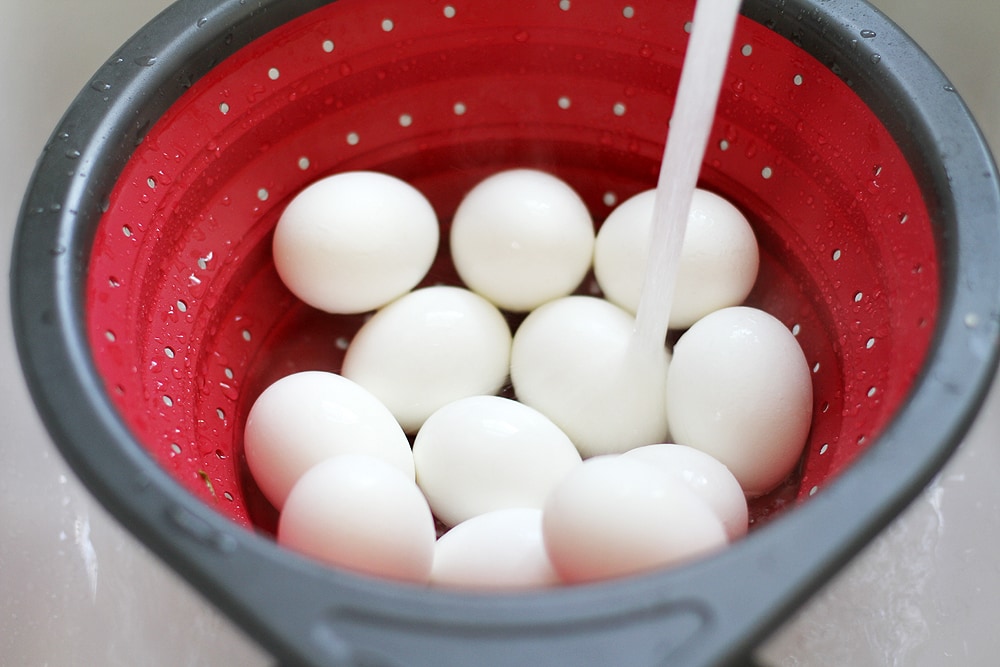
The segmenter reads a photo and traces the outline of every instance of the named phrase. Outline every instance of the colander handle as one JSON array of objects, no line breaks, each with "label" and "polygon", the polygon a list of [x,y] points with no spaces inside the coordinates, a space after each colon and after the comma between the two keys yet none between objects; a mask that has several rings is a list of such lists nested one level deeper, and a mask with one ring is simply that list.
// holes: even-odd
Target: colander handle
[{"label": "colander handle", "polygon": [[[399,615],[376,617],[359,613],[357,609],[328,610],[320,621],[299,635],[309,646],[298,645],[297,650],[309,655],[301,662],[284,658],[279,667],[462,667],[481,664],[491,667],[523,667],[527,665],[626,667],[763,667],[751,654],[753,647],[744,645],[746,624],[733,625],[711,611],[703,600],[667,603],[642,610],[602,609],[563,606],[558,612],[544,604],[517,623],[497,623],[504,613],[472,615],[460,620],[430,604],[422,620],[402,609]],[[507,603],[501,599],[496,604],[501,608]]]}]

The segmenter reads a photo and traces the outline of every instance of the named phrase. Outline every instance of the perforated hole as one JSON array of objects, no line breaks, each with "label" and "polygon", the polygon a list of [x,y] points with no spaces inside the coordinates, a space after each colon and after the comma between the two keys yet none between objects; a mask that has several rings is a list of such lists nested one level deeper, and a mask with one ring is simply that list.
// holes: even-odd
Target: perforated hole
[{"label": "perforated hole", "polygon": [[346,140],[347,144],[352,146],[357,145],[360,141],[360,137],[358,133],[351,131],[346,136]]},{"label": "perforated hole", "polygon": [[622,11],[622,15],[629,20],[635,16],[635,9],[631,6],[625,6]]},{"label": "perforated hole", "polygon": [[322,42],[322,48],[324,52],[329,53],[333,52],[335,48],[335,43],[331,40],[327,39]]},{"label": "perforated hole", "polygon": [[467,108],[464,102],[459,101],[455,103],[453,107],[453,111],[456,116],[462,116],[467,112]]},{"label": "perforated hole", "polygon": [[560,0],[559,5],[560,9],[564,11],[568,11],[570,9],[571,5],[571,4],[570,0]]},{"label": "perforated hole", "polygon": [[614,115],[619,116],[623,116],[626,112],[626,104],[619,102],[613,105],[613,111]]},{"label": "perforated hole", "polygon": [[259,188],[257,192],[257,197],[261,202],[266,201],[269,197],[269,191],[265,188]]},{"label": "perforated hole", "polygon": [[162,402],[168,407],[172,407],[174,404],[173,398],[168,395],[163,395],[162,398]]},{"label": "perforated hole", "polygon": [[276,67],[271,67],[268,71],[268,78],[272,80],[277,80],[280,76],[280,72]]},{"label": "perforated hole", "polygon": [[303,171],[308,170],[311,164],[310,160],[307,156],[302,156],[298,159],[297,164],[298,168]]},{"label": "perforated hole", "polygon": [[761,175],[765,180],[770,179],[773,175],[773,169],[769,166],[765,166],[761,171]]},{"label": "perforated hole", "polygon": [[443,15],[447,18],[452,18],[456,15],[456,11],[454,7],[450,5],[448,5],[443,8]]},{"label": "perforated hole", "polygon": [[230,110],[230,106],[227,102],[223,102],[219,104],[219,108],[220,112],[224,115],[228,114]]},{"label": "perforated hole", "polygon": [[110,330],[106,330],[104,335],[106,339],[110,342],[115,342],[116,340],[116,336],[114,332]]},{"label": "perforated hole", "polygon": [[751,44],[745,44],[740,48],[740,53],[744,56],[750,56],[753,52],[753,48]]},{"label": "perforated hole", "polygon": [[398,122],[401,127],[409,127],[413,124],[413,119],[411,115],[407,113],[399,115]]},{"label": "perforated hole", "polygon": [[560,96],[557,101],[558,106],[562,109],[569,109],[571,105],[571,101],[569,97],[565,96]]},{"label": "perforated hole", "polygon": [[182,300],[178,300],[176,303],[177,310],[183,313],[188,311],[188,306],[186,302]]},{"label": "perforated hole", "polygon": [[175,357],[175,351],[170,346],[164,348],[164,353],[166,357],[170,359],[174,359]]},{"label": "perforated hole", "polygon": [[618,200],[616,193],[609,191],[604,193],[602,200],[605,205],[609,207],[615,206]]},{"label": "perforated hole", "polygon": [[804,79],[802,75],[800,74],[795,74],[793,78],[793,84],[796,86],[800,86],[804,83]]},{"label": "perforated hole", "polygon": [[178,443],[171,443],[170,448],[173,454],[177,455],[181,453],[182,449]]},{"label": "perforated hole", "polygon": [[726,151],[730,148],[730,144],[728,140],[724,139],[723,139],[719,141],[719,146],[720,150],[725,151]]},{"label": "perforated hole", "polygon": [[381,21],[381,27],[384,32],[390,32],[395,28],[394,23],[392,19],[386,18]]}]

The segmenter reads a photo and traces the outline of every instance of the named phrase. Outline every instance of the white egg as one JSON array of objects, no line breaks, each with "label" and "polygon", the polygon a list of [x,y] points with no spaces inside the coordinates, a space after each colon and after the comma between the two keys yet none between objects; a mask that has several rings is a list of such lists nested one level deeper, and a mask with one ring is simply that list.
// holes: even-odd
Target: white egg
[{"label": "white egg", "polygon": [[804,354],[796,339],[780,320],[763,311],[747,307],[733,307],[714,312],[696,323],[675,344],[667,386],[667,410],[674,440],[707,452],[726,465],[750,497],[759,496],[773,489],[792,471],[800,457],[810,428],[812,412],[811,374]]},{"label": "white egg", "polygon": [[446,286],[434,286],[413,291],[381,309],[363,325],[349,345],[342,367],[343,374],[367,389],[382,401],[407,433],[415,433],[432,412],[452,401],[469,396],[496,393],[506,381],[509,367],[511,340],[510,329],[500,311],[485,299],[465,289]]},{"label": "white egg", "polygon": [[497,396],[476,396],[457,400],[435,411],[425,422],[415,438],[413,452],[417,483],[423,491],[436,517],[446,525],[453,525],[483,513],[511,507],[541,508],[549,492],[571,469],[580,464],[581,458],[570,439],[544,415],[524,404]]},{"label": "white egg", "polygon": [[531,169],[514,169],[496,174],[480,182],[462,200],[454,215],[450,235],[450,246],[455,268],[465,284],[503,309],[516,312],[526,312],[552,299],[569,294],[580,284],[591,266],[595,233],[592,219],[584,202],[568,184],[553,175]]},{"label": "white egg", "polygon": [[244,451],[251,474],[264,495],[276,508],[281,509],[292,486],[307,469],[329,457],[351,453],[376,457],[395,467],[412,480],[414,476],[412,453],[406,436],[387,408],[367,390],[340,375],[319,371],[305,371],[284,377],[267,387],[255,401],[248,415],[244,433]]},{"label": "white egg", "polygon": [[651,444],[628,451],[623,456],[636,458],[654,466],[665,473],[683,481],[711,507],[725,527],[729,541],[737,540],[748,532],[748,510],[746,498],[739,483],[726,466],[710,455],[700,450],[682,444]]},{"label": "white egg", "polygon": [[289,290],[310,306],[332,313],[359,313],[376,309],[410,290],[422,280],[431,266],[437,251],[440,233],[436,213],[422,193],[400,179],[380,172],[342,172],[317,181],[300,192],[285,208],[276,226],[272,247],[275,266],[280,277]]},{"label": "white egg", "polygon": [[467,520],[457,525],[440,537],[436,545],[430,580],[432,584],[473,589],[501,590],[539,588],[557,585],[560,581],[549,559],[542,540],[542,510],[535,508],[509,508],[486,513]]},{"label": "white egg", "polygon": [[[759,269],[759,252],[755,236],[747,220],[739,210],[724,198],[699,188],[693,196],[679,262],[677,279],[670,317],[671,328],[686,328],[708,313],[721,308],[741,304],[751,291]],[[655,189],[632,196],[612,211],[598,232],[594,256],[595,277],[606,298],[632,313],[637,311],[646,265],[654,207]]]},{"label": "white egg", "polygon": [[376,576],[411,582],[427,582],[432,568],[436,533],[432,515],[420,491],[413,481],[394,467],[372,457],[356,455],[345,455],[324,461],[309,469],[294,486],[279,517],[277,540],[282,545],[328,564]]},{"label": "white egg", "polygon": [[678,564],[709,553],[727,544],[725,529],[713,510],[682,481],[674,479],[639,459],[622,456],[599,456],[585,461],[556,487],[543,509],[543,540],[552,563],[563,582],[576,583],[608,579]]},{"label": "white egg", "polygon": [[666,383],[669,355],[665,348],[649,351],[633,344],[634,317],[604,299],[582,296],[569,296],[546,304],[532,312],[521,324],[514,337],[511,359],[511,378],[518,400],[544,413],[567,434],[584,457],[600,454],[619,453],[638,446],[666,440],[668,430],[666,410]]}]

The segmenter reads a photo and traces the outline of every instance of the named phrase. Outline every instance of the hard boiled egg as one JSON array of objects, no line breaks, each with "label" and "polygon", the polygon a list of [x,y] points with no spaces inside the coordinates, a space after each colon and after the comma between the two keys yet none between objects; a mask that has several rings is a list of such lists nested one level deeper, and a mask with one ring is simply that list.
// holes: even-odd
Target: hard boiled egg
[{"label": "hard boiled egg", "polygon": [[272,244],[275,267],[284,284],[298,297],[313,307],[332,313],[358,313],[373,310],[404,294],[420,282],[430,268],[438,248],[439,230],[436,213],[424,195],[406,182],[387,174],[363,171],[338,173],[315,182],[296,195],[282,213],[276,227]]},{"label": "hard boiled egg", "polygon": [[746,498],[739,483],[726,466],[716,459],[703,451],[682,444],[651,444],[625,452],[624,456],[638,459],[656,467],[664,473],[684,482],[713,509],[725,527],[728,539],[732,541],[745,535],[748,529],[748,510]]},{"label": "hard boiled egg", "polygon": [[508,375],[511,341],[510,329],[500,311],[484,298],[462,288],[446,286],[434,286],[413,291],[382,308],[360,328],[348,347],[341,372],[378,397],[389,409],[406,432],[413,434],[434,411],[452,401],[468,396],[494,394],[502,387]]},{"label": "hard boiled egg", "polygon": [[264,495],[276,508],[281,509],[292,486],[307,469],[327,458],[348,453],[363,454],[382,459],[412,480],[414,476],[412,453],[406,436],[387,408],[367,390],[340,375],[321,371],[306,371],[285,376],[269,386],[257,397],[248,415],[244,432],[244,451],[251,474]]},{"label": "hard boiled egg", "polygon": [[675,346],[667,384],[667,410],[674,439],[711,454],[732,472],[748,496],[759,496],[773,489],[792,471],[800,457],[810,428],[812,412],[811,374],[804,354],[796,339],[783,323],[766,312],[751,307],[733,307],[717,311],[700,320],[681,336]]},{"label": "hard boiled egg", "polygon": [[665,406],[666,383],[669,355],[664,347],[653,350],[633,344],[634,318],[622,309],[602,299],[584,296],[570,296],[550,302],[533,311],[521,324],[514,337],[511,359],[511,379],[518,399],[543,413],[567,434],[584,457],[600,454],[619,453],[638,446],[666,440],[668,426]]},{"label": "hard boiled egg", "polygon": [[277,539],[280,544],[328,564],[380,577],[413,582],[427,582],[432,567],[436,532],[431,512],[415,482],[396,468],[372,456],[344,455],[324,461],[309,469],[293,487],[279,517]]},{"label": "hard boiled egg", "polygon": [[432,584],[471,589],[505,590],[548,587],[560,582],[544,547],[542,536],[542,510],[537,508],[509,508],[485,513],[460,523],[440,537],[436,545],[430,580]]},{"label": "hard boiled egg", "polygon": [[435,411],[422,426],[412,446],[417,482],[424,492],[435,515],[446,525],[453,525],[489,511],[513,507],[542,508],[549,491],[582,460],[571,440],[549,419],[527,405],[497,396],[476,396],[457,400]]},{"label": "hard boiled egg", "polygon": [[727,543],[726,532],[715,512],[682,481],[671,477],[641,460],[620,455],[606,455],[588,459],[566,477],[554,490],[543,509],[542,529],[545,546],[554,567],[564,582],[577,583],[613,578],[678,564],[721,548]]},{"label": "hard boiled egg", "polygon": [[[759,265],[759,252],[755,236],[745,216],[727,200],[707,190],[697,189],[693,195],[679,261],[677,279],[670,315],[670,327],[685,328],[714,310],[741,304],[753,288]],[[637,310],[645,274],[656,190],[648,190],[629,198],[612,211],[597,234],[594,257],[595,277],[606,298],[634,314]]]},{"label": "hard boiled egg", "polygon": [[526,312],[548,301],[571,293],[582,281],[591,266],[595,233],[592,219],[584,202],[566,182],[548,173],[530,169],[514,169],[495,174],[477,184],[462,200],[454,215],[450,235],[450,246],[455,268],[465,284],[501,308],[516,312]]}]

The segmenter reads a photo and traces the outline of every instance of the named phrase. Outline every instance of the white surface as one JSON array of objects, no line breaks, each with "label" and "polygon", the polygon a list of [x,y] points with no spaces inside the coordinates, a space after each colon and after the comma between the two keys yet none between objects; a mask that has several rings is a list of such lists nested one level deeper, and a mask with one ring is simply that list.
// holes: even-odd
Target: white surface
[{"label": "white surface", "polygon": [[[272,661],[112,521],[81,487],[56,453],[32,408],[17,363],[10,327],[5,270],[0,349],[0,644],[0,664],[61,667],[76,665],[175,667],[179,665],[270,665]],[[996,665],[1000,642],[994,619],[1000,614],[1000,490],[995,479],[1000,466],[1000,385],[995,385],[988,403],[961,449],[932,486],[881,537],[760,650],[761,659],[777,667],[833,667],[883,665],[916,667]],[[0,0],[0,149],[0,254],[6,268],[18,207],[36,157],[64,110],[98,67],[126,37],[167,4],[165,0],[39,0],[31,2]],[[1000,3],[978,0],[881,0],[880,4],[943,66],[975,113],[993,146],[1000,146],[1000,66],[994,31],[1000,20]]]}]

